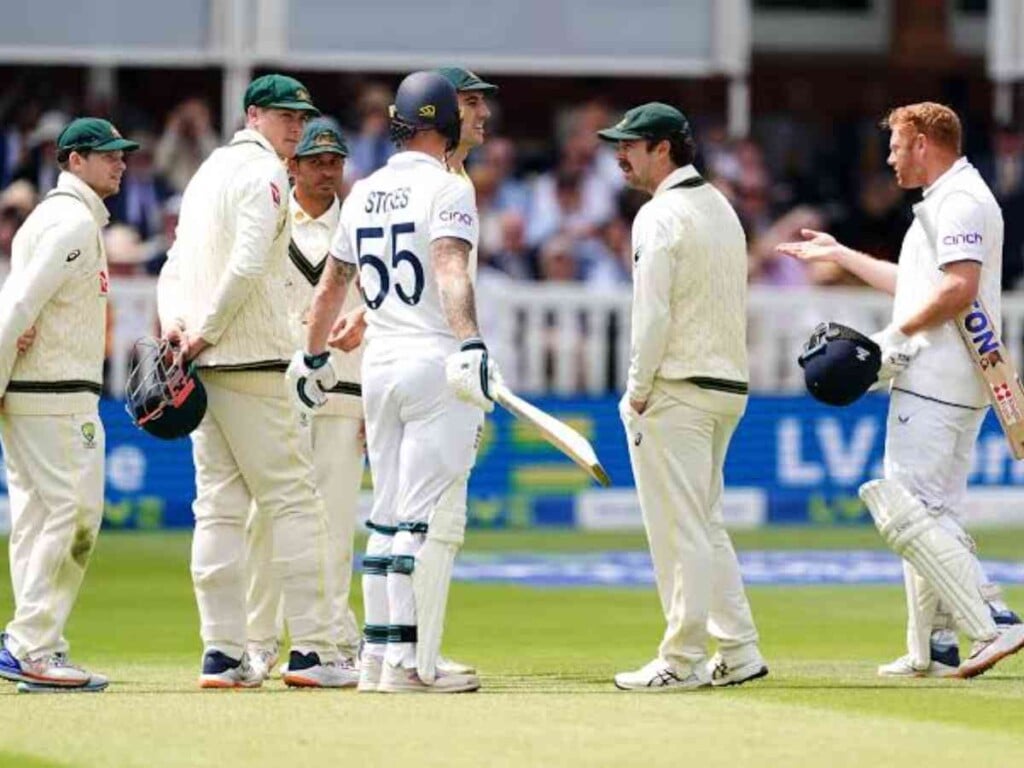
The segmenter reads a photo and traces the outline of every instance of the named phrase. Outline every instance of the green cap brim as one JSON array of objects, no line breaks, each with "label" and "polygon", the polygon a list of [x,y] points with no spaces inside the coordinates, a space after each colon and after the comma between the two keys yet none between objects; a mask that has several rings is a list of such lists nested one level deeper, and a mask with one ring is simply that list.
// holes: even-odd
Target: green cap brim
[{"label": "green cap brim", "polygon": [[296,158],[308,157],[321,154],[330,153],[336,154],[342,157],[348,157],[348,152],[337,146],[319,146],[303,152],[294,154]]},{"label": "green cap brim", "polygon": [[611,128],[598,131],[598,136],[602,139],[608,141],[637,140],[646,138],[639,134],[620,130],[616,128]]},{"label": "green cap brim", "polygon": [[130,152],[140,149],[140,145],[136,142],[127,140],[122,138],[116,138],[98,145],[92,148],[93,151],[103,152],[120,150]]},{"label": "green cap brim", "polygon": [[499,87],[493,84],[482,81],[481,81],[462,87],[458,88],[458,92],[477,92],[494,93],[498,92]]},{"label": "green cap brim", "polygon": [[282,101],[269,104],[266,108],[272,108],[293,110],[309,112],[317,117],[321,114],[317,108],[308,102],[296,101]]}]

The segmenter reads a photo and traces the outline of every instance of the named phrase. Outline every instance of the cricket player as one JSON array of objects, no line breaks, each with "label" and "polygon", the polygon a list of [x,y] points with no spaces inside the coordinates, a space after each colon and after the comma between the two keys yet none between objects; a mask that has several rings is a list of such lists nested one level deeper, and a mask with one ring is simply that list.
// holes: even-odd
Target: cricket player
[{"label": "cricket player", "polygon": [[[103,200],[118,192],[125,167],[124,154],[139,149],[139,144],[125,140],[107,120],[84,116],[65,126],[56,143],[61,171],[56,188],[44,197],[14,237],[11,271],[0,292],[0,430],[6,466],[11,510],[10,565],[16,613],[4,632],[0,649],[0,677],[19,682],[19,690],[104,690],[108,679],[71,663],[63,631],[81,585],[103,515],[105,433],[97,410],[102,384],[108,290],[108,272],[101,231],[110,218]],[[31,344],[19,355],[19,338],[34,327]]]},{"label": "cricket player", "polygon": [[245,652],[247,633],[244,527],[253,499],[260,515],[268,516],[272,567],[280,582],[284,614],[293,642],[284,683],[292,686],[341,687],[352,684],[353,670],[340,663],[332,627],[326,561],[327,532],[323,505],[315,489],[309,442],[289,401],[283,374],[294,343],[285,288],[290,232],[288,216],[289,184],[284,162],[294,154],[308,116],[318,114],[301,82],[273,73],[253,80],[244,96],[246,127],[205,161],[184,191],[176,240],[158,283],[158,306],[165,335],[180,345],[184,359],[195,360],[207,393],[208,411],[192,437],[197,491],[191,568],[200,616],[204,652],[200,688],[257,687],[263,682]]},{"label": "cricket player", "polygon": [[[492,114],[486,100],[498,92],[498,87],[481,79],[478,75],[466,69],[452,66],[436,70],[456,88],[461,118],[461,127],[458,145],[446,158],[447,169],[469,182],[469,176],[465,169],[465,161],[471,151],[484,143],[486,136],[486,123]],[[387,639],[386,629],[388,613],[386,575],[371,559],[368,564],[364,558],[363,599],[367,618],[364,639],[366,654],[371,659],[382,659]],[[365,306],[359,314],[349,314],[333,329],[331,345],[346,350],[358,342],[365,327]],[[436,666],[447,672],[462,674],[477,674],[474,667],[440,655]],[[376,690],[379,664],[372,662],[366,668],[364,690]],[[471,277],[475,279],[477,255],[475,246],[470,255],[469,264]],[[345,335],[352,341],[342,341]]]},{"label": "cricket player", "polygon": [[[977,171],[961,153],[961,124],[955,112],[940,104],[926,102],[895,108],[882,123],[891,131],[889,161],[901,189],[923,189],[923,200],[914,207],[914,221],[904,238],[897,266],[843,246],[828,234],[803,229],[804,241],[778,245],[780,251],[803,260],[837,263],[871,286],[894,296],[893,323],[871,338],[881,347],[883,371],[888,367],[892,375],[883,479],[865,484],[860,493],[886,541],[903,557],[908,616],[906,655],[878,669],[882,676],[974,676],[1024,646],[1024,626],[1002,600],[997,587],[989,583],[976,557],[974,544],[956,515],[964,497],[973,449],[988,406],[986,387],[956,329],[953,318],[980,296],[994,318],[999,319],[1003,221],[998,203]],[[948,631],[951,618],[974,642],[970,656],[961,663],[955,635]]]},{"label": "cricket player", "polygon": [[[679,110],[659,102],[633,107],[616,126],[597,132],[602,139],[617,142],[617,157],[628,185],[654,195],[636,215],[632,230],[634,292],[633,296],[631,354],[627,389],[620,408],[667,627],[656,658],[638,670],[615,675],[615,685],[620,689],[642,691],[683,690],[739,684],[767,675],[768,670],[758,648],[758,636],[741,579],[736,556],[722,517],[723,467],[729,442],[746,406],[748,370],[745,339],[747,275],[747,243],[740,222],[725,198],[693,168],[695,148],[687,119]],[[709,635],[718,640],[718,652],[709,660],[706,655]]]},{"label": "cricket player", "polygon": [[[387,644],[368,643],[361,662],[360,691],[445,693],[476,690],[480,684],[476,674],[453,672],[437,664],[452,564],[464,537],[468,475],[474,461],[484,411],[494,409],[489,386],[500,377],[478,333],[471,262],[479,227],[473,189],[463,178],[449,172],[444,161],[460,140],[460,121],[456,90],[437,72],[415,72],[404,79],[397,92],[392,117],[391,134],[403,149],[382,169],[356,184],[342,207],[341,222],[313,303],[305,351],[292,360],[298,403],[314,408],[326,399],[322,392],[334,383],[324,346],[348,285],[360,265],[360,285],[368,310],[362,381],[369,459],[374,482],[374,501],[364,567],[367,574],[385,575],[386,601],[367,595],[367,631],[386,632]],[[387,615],[375,615],[386,604]]]},{"label": "cricket player", "polygon": [[[333,352],[330,360],[339,380],[329,392],[326,404],[305,420],[314,462],[316,486],[325,505],[327,525],[327,561],[335,587],[330,597],[333,623],[340,664],[354,670],[361,633],[349,604],[354,531],[363,466],[362,415],[360,376],[361,351],[358,347],[350,353]],[[336,121],[323,117],[309,120],[288,170],[295,186],[289,200],[290,238],[285,285],[288,297],[288,311],[292,329],[293,348],[304,346],[307,315],[315,286],[323,272],[330,244],[340,218],[340,202],[337,196],[349,148]],[[279,624],[281,589],[270,568],[271,549],[270,518],[255,511],[247,533],[249,658],[255,671],[267,678],[277,660],[284,627]],[[358,290],[349,291],[342,309],[347,313],[363,305]]]}]

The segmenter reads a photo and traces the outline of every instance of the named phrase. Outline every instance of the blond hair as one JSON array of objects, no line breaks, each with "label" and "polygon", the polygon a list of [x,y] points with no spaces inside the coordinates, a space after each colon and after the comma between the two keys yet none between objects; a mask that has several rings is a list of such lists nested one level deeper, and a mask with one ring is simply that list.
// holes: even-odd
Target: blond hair
[{"label": "blond hair", "polygon": [[949,107],[933,102],[923,102],[893,108],[881,122],[881,127],[895,131],[908,126],[917,133],[925,135],[929,141],[960,154],[962,139],[962,130],[960,121],[956,113]]}]

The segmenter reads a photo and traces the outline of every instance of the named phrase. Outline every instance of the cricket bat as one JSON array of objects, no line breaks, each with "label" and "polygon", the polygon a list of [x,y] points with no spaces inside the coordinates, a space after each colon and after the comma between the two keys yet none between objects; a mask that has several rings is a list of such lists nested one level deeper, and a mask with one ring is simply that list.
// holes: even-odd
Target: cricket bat
[{"label": "cricket bat", "polygon": [[495,386],[493,392],[496,401],[517,418],[533,425],[548,442],[577,464],[602,486],[610,486],[610,478],[600,462],[590,442],[576,430],[514,394],[503,383]]},{"label": "cricket bat", "polygon": [[1016,460],[1024,459],[1024,392],[1018,374],[1008,356],[993,319],[979,298],[969,308],[957,316],[957,328],[987,385],[989,398]]}]

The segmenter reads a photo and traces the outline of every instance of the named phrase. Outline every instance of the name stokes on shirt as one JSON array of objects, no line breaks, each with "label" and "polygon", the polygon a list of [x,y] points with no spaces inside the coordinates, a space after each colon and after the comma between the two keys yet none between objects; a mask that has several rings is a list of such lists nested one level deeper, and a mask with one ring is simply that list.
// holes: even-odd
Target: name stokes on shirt
[{"label": "name stokes on shirt", "polygon": [[411,192],[411,187],[400,187],[395,189],[386,191],[372,191],[367,194],[364,209],[364,213],[386,213],[406,208],[409,203]]}]

